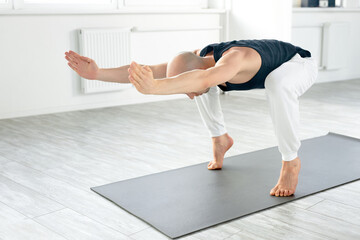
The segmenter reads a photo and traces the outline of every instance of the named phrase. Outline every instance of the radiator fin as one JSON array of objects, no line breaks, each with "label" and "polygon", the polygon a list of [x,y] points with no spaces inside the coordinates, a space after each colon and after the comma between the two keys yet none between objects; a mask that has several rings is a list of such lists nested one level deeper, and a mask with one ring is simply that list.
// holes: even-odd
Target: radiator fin
[{"label": "radiator fin", "polygon": [[348,59],[349,50],[350,24],[346,22],[340,23],[333,22],[324,24],[323,49],[322,61],[325,69],[330,70],[340,69],[346,67]]},{"label": "radiator fin", "polygon": [[[130,53],[130,38],[131,28],[101,28],[93,29],[87,28],[85,29],[80,29],[79,33],[80,55],[86,56],[95,60],[99,68],[113,68],[129,64],[131,60]],[[81,77],[81,84],[83,93],[105,92],[130,88],[132,84],[124,84],[94,80],[88,80]]]}]

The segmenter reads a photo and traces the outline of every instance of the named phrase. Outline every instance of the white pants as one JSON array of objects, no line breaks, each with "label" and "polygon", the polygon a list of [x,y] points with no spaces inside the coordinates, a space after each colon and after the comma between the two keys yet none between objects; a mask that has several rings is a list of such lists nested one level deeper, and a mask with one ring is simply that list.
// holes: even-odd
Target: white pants
[{"label": "white pants", "polygon": [[[299,113],[299,103],[298,98],[310,88],[314,83],[318,73],[318,69],[316,61],[312,58],[302,58],[298,53],[294,57],[277,68],[270,73],[265,80],[265,86],[266,96],[269,103],[270,113],[274,127],[278,144],[278,148],[282,156],[282,160],[286,161],[290,161],[296,158],[301,144],[298,133],[300,124]],[[205,125],[209,130],[211,137],[221,136],[227,132],[219,99],[219,90],[216,86],[211,88],[207,93],[195,98],[200,114]]]}]

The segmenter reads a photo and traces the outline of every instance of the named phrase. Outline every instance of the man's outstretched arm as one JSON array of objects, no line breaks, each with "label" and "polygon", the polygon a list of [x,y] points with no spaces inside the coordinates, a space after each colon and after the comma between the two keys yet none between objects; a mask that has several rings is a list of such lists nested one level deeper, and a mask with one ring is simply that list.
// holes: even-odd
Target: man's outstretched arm
[{"label": "man's outstretched arm", "polygon": [[130,82],[136,87],[138,91],[144,94],[153,94],[160,95],[177,94],[202,91],[208,88],[230,80],[241,71],[243,66],[242,62],[244,58],[243,54],[237,52],[233,52],[227,54],[218,61],[215,66],[207,69],[206,70],[198,69],[182,73],[176,76],[162,79],[156,79],[151,70],[148,66],[142,66],[134,62],[130,65],[129,72],[130,73],[129,78]]},{"label": "man's outstretched arm", "polygon": [[[82,77],[91,80],[98,80],[110,82],[129,83],[128,74],[128,69],[131,65],[126,65],[116,68],[99,68],[93,59],[88,58],[80,55],[72,51],[68,51],[70,52],[65,52],[65,59],[67,59],[69,67],[70,67]],[[167,63],[161,63],[163,64],[154,65],[150,66],[150,68],[154,74],[154,77],[159,78],[165,78],[166,76]]]},{"label": "man's outstretched arm", "polygon": [[[97,76],[95,79],[103,81],[112,82],[125,83],[129,83],[128,74],[129,76],[128,69],[131,65],[125,65],[117,68],[100,68],[98,72]],[[155,78],[165,78],[166,76],[167,63],[163,63],[161,64],[155,65],[151,65],[149,66],[153,73]],[[143,66],[145,65],[140,65]]]}]

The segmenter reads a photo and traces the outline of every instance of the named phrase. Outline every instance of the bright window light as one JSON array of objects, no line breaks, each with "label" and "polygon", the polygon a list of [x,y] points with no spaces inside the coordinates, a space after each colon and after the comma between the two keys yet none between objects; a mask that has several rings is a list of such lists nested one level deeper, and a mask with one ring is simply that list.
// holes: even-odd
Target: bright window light
[{"label": "bright window light", "polygon": [[[115,0],[24,0],[24,3],[27,4],[108,4],[113,2]],[[4,1],[2,0],[0,0],[0,1]]]},{"label": "bright window light", "polygon": [[208,1],[204,0],[125,0],[125,5],[131,6],[132,5],[140,5],[149,6],[153,5],[158,6],[164,5],[162,6],[192,6],[201,5]]}]

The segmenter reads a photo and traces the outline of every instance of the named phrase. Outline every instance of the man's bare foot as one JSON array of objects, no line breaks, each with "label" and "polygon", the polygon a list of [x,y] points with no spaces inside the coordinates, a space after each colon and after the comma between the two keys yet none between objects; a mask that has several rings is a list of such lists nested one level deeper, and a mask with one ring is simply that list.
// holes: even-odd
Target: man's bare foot
[{"label": "man's bare foot", "polygon": [[298,181],[298,177],[300,170],[301,166],[301,162],[299,158],[298,157],[291,161],[282,161],[282,168],[280,172],[280,176],[278,181],[275,187],[270,191],[270,195],[280,197],[293,195],[295,192]]},{"label": "man's bare foot", "polygon": [[213,150],[214,160],[209,163],[208,165],[208,169],[211,170],[221,169],[222,167],[225,153],[230,149],[233,144],[233,140],[227,133],[225,134],[217,137],[213,137],[212,139],[213,145]]}]

